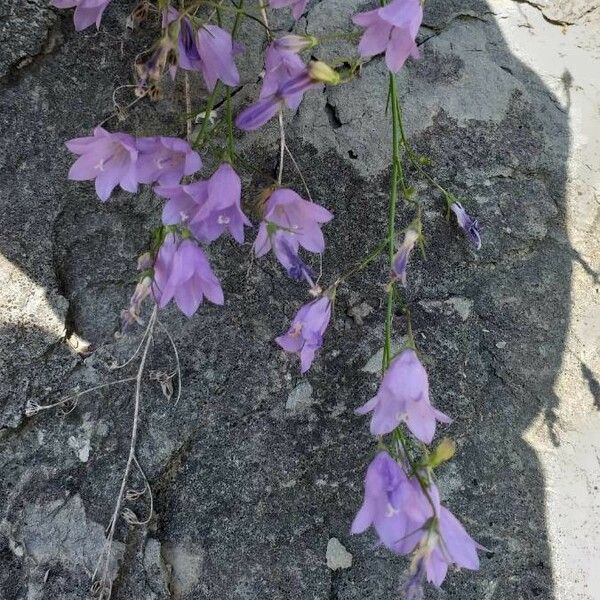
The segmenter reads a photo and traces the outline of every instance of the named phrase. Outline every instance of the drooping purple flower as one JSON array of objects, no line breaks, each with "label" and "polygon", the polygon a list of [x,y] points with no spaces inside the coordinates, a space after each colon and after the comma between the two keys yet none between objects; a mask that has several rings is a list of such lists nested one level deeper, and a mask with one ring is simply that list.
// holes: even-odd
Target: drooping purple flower
[{"label": "drooping purple flower", "polygon": [[202,162],[197,152],[193,151],[188,142],[179,138],[165,137],[148,137],[137,139],[138,158],[137,167],[137,175],[139,183],[150,183],[157,182],[163,185],[178,184],[183,176],[192,175],[202,167]]},{"label": "drooping purple flower", "polygon": [[305,11],[308,0],[270,0],[269,4],[271,7],[276,8],[291,7],[293,16],[297,21],[300,17]]},{"label": "drooping purple flower", "polygon": [[76,7],[74,14],[74,24],[76,31],[80,31],[90,26],[95,23],[97,28],[99,28],[103,12],[111,0],[51,0],[50,4],[55,7],[61,9]]},{"label": "drooping purple flower", "polygon": [[[289,271],[294,262],[293,256],[303,265],[298,255],[300,245],[310,252],[321,253],[325,250],[325,242],[321,229],[321,225],[330,221],[334,217],[328,210],[314,203],[304,200],[293,190],[282,188],[274,191],[269,197],[265,205],[264,214],[254,246],[255,256],[261,257],[273,249],[279,261]],[[277,235],[277,244],[273,243],[273,235]]]},{"label": "drooping purple flower", "polygon": [[237,127],[245,131],[254,131],[262,126],[275,116],[280,110],[282,106],[282,100],[275,95],[260,99],[243,110],[237,117],[235,122]]},{"label": "drooping purple flower", "polygon": [[411,227],[406,230],[404,239],[392,261],[392,270],[395,276],[406,286],[407,270],[409,257],[419,237],[419,235],[417,231]]},{"label": "drooping purple flower", "polygon": [[244,243],[244,227],[252,224],[241,209],[241,180],[229,163],[223,163],[207,181],[199,181],[188,185],[160,186],[155,188],[156,194],[169,199],[163,210],[163,224],[185,224],[199,241],[212,242],[227,229],[238,243]]},{"label": "drooping purple flower", "polygon": [[[420,532],[420,540],[411,567],[413,578],[424,578],[437,587],[441,586],[446,576],[449,567],[453,565],[471,570],[477,570],[479,566],[479,559],[476,550],[484,548],[472,539],[458,520],[449,510],[439,504],[436,508],[436,515],[427,521]],[[435,484],[431,483],[428,489],[430,496],[438,494]],[[415,587],[418,582],[413,579]]]},{"label": "drooping purple flower", "polygon": [[421,537],[420,528],[431,515],[431,508],[415,477],[409,479],[401,465],[383,451],[378,453],[369,466],[365,480],[364,501],[351,526],[351,533],[360,534],[373,525],[381,542],[395,553],[406,554],[413,550]]},{"label": "drooping purple flower", "polygon": [[213,90],[218,79],[228,86],[238,86],[241,79],[233,57],[240,52],[240,47],[234,43],[230,33],[215,25],[204,25],[197,33],[197,49],[200,59],[200,66],[207,87],[209,91]]},{"label": "drooping purple flower", "polygon": [[101,127],[96,127],[92,136],[73,139],[65,143],[68,149],[79,157],[70,169],[68,176],[70,180],[82,181],[95,179],[95,186],[97,194],[102,201],[106,201],[110,196],[114,188],[118,185],[123,189],[133,193],[137,192],[138,185],[136,165],[138,156],[135,140],[132,136],[122,133],[110,133]]},{"label": "drooping purple flower", "polygon": [[392,432],[401,422],[405,422],[410,431],[421,441],[427,443],[431,442],[435,433],[436,421],[447,423],[451,422],[450,418],[433,407],[429,398],[429,387],[427,374],[413,349],[407,349],[394,358],[384,376],[376,396],[359,408],[355,412],[362,415],[373,411],[370,427],[371,433],[375,435],[381,435]]},{"label": "drooping purple flower", "polygon": [[286,269],[288,276],[297,281],[304,280],[313,288],[315,287],[313,280],[314,274],[311,268],[305,264],[298,254],[298,247],[294,248],[290,243],[289,237],[281,230],[277,230],[271,236],[271,245],[276,256],[282,266]]},{"label": "drooping purple flower", "polygon": [[385,6],[377,9],[357,14],[352,19],[355,24],[366,28],[359,44],[359,50],[361,57],[370,57],[385,52],[385,60],[389,70],[393,72],[398,72],[409,56],[417,59],[420,55],[415,41],[423,16],[421,0],[394,0]]},{"label": "drooping purple flower", "polygon": [[473,219],[466,211],[460,203],[455,201],[450,206],[451,209],[457,217],[458,225],[462,229],[469,240],[477,250],[480,250],[482,243],[480,233],[480,227],[477,219]]},{"label": "drooping purple flower", "polygon": [[300,354],[301,372],[303,375],[310,367],[317,351],[321,348],[323,341],[323,336],[328,326],[331,316],[331,300],[327,297],[322,297],[301,307],[294,319],[287,333],[276,338],[277,344],[286,351]]},{"label": "drooping purple flower", "polygon": [[[180,19],[179,32],[177,42],[177,65],[169,67],[171,75],[174,79],[178,67],[186,70],[202,72],[202,62],[198,50],[197,43],[198,39],[195,31],[188,17],[184,17]],[[162,23],[163,29],[179,18],[179,11],[171,5],[168,10],[163,12],[163,16]]]},{"label": "drooping purple flower", "polygon": [[[236,126],[245,131],[254,131],[266,123],[286,105],[295,110],[301,102],[304,93],[308,90],[319,86],[324,83],[337,85],[341,79],[339,74],[327,64],[320,61],[313,61],[307,66],[300,67],[299,58],[293,54],[285,51],[275,50],[272,55],[272,68],[266,70],[265,81],[260,99],[243,110],[236,119]],[[265,94],[276,88],[270,96]]]},{"label": "drooping purple flower", "polygon": [[[268,47],[265,56],[265,73],[259,98],[264,99],[275,95],[285,84],[299,75],[306,72],[306,66],[300,57],[295,52],[275,44],[281,40],[277,40]],[[282,95],[283,99],[291,110],[297,109],[302,99],[304,90],[292,94]]]},{"label": "drooping purple flower", "polygon": [[351,532],[357,534],[366,531],[370,526],[374,527],[381,543],[394,552],[405,555],[416,549],[411,566],[411,576],[406,586],[407,597],[416,600],[422,597],[422,584],[425,578],[439,588],[445,577],[449,566],[453,565],[475,570],[479,565],[476,549],[483,549],[469,535],[450,511],[441,505],[439,492],[434,482],[421,473],[421,481],[414,475],[409,477],[403,467],[383,450],[373,460],[367,470],[363,503],[352,524]]},{"label": "drooping purple flower", "polygon": [[166,237],[158,252],[154,266],[154,277],[152,287],[152,292],[156,302],[160,308],[164,307],[173,299],[182,312],[187,316],[191,317],[205,298],[215,304],[222,305],[224,301],[223,292],[219,281],[213,272],[205,254],[195,242],[189,239],[182,240],[171,232]]}]

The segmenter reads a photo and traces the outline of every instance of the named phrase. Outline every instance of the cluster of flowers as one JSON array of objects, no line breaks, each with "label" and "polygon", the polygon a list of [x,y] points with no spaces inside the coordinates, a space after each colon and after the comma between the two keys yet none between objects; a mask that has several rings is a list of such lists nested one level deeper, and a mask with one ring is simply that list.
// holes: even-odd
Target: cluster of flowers
[{"label": "cluster of flowers", "polygon": [[[223,290],[202,247],[227,232],[241,245],[245,239],[245,227],[252,224],[241,208],[241,181],[232,164],[235,158],[231,152],[207,180],[189,181],[203,166],[199,154],[184,140],[167,137],[136,138],[124,133],[111,133],[98,126],[92,136],[67,141],[67,147],[78,156],[68,175],[73,180],[95,180],[96,192],[102,201],[108,200],[116,186],[135,194],[139,184],[153,184],[155,193],[166,200],[154,246],[137,261],[141,276],[127,309],[122,314],[124,327],[140,321],[142,303],[150,297],[161,309],[172,301],[190,318],[205,299],[215,304],[224,304]],[[449,457],[443,443],[426,460],[415,463],[403,447],[387,447],[376,456],[367,470],[364,502],[352,525],[352,533],[360,533],[373,525],[383,545],[398,554],[414,553],[408,587],[409,597],[416,597],[425,578],[439,587],[450,565],[478,569],[477,545],[454,516],[441,504],[432,469]],[[332,317],[335,284],[323,292],[299,251],[322,254],[326,246],[321,227],[334,217],[329,211],[279,184],[265,191],[260,208],[261,219],[253,248],[256,258],[272,252],[292,279],[307,282],[314,299],[300,308],[286,333],[275,340],[287,352],[299,354],[302,374],[310,368]],[[219,80],[226,86],[237,86],[240,80],[234,57],[242,50],[229,32],[208,22],[197,25],[184,10],[169,8],[162,13],[162,36],[138,71],[140,88],[154,84],[167,70],[174,77],[178,68],[199,72],[211,92]],[[417,441],[430,445],[438,422],[449,423],[450,419],[431,405],[427,375],[412,342],[388,364],[376,396],[356,411],[359,415],[373,412],[370,429],[374,436],[401,435],[399,427],[405,426]],[[287,108],[297,110],[305,92],[321,85],[341,83],[341,75],[322,61],[304,62],[299,53],[319,43],[314,37],[288,34],[271,41],[265,53],[263,83],[258,99],[238,115],[235,124],[244,131],[256,130]],[[396,73],[409,57],[418,57],[416,38],[423,16],[421,0],[394,0],[379,8],[355,15],[352,22],[364,28],[358,49],[362,60],[383,53],[390,72]],[[406,285],[409,256],[421,237],[420,220],[408,228],[392,262],[392,282]],[[62,8],[75,6],[75,27],[79,30],[99,21],[110,0],[53,0],[54,5]],[[448,203],[462,229],[476,248],[481,246],[478,222],[470,217],[459,202],[450,197]],[[303,14],[308,0],[269,0],[272,8],[290,7],[296,20]]]},{"label": "cluster of flowers", "polygon": [[[456,518],[440,503],[439,494],[432,476],[433,467],[450,458],[453,450],[443,441],[426,462],[420,465],[413,465],[403,448],[398,449],[398,460],[394,460],[387,451],[379,452],[368,468],[365,484],[364,502],[352,525],[352,533],[361,533],[373,525],[382,544],[397,554],[409,554],[415,552],[411,566],[411,576],[407,585],[409,598],[416,594],[425,578],[436,586],[441,585],[450,566],[454,565],[469,569],[478,569],[479,563],[476,550],[481,547],[470,537]],[[408,347],[392,360],[384,376],[376,396],[355,411],[359,414],[373,413],[370,428],[372,435],[381,436],[394,432],[402,422],[418,441],[429,444],[433,441],[437,421],[447,423],[452,420],[431,405],[427,374],[414,349]]]}]

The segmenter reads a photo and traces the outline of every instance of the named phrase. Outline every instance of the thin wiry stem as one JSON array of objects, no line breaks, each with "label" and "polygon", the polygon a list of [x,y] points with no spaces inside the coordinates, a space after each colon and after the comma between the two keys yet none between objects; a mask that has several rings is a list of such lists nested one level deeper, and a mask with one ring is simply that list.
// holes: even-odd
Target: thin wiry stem
[{"label": "thin wiry stem", "polygon": [[150,329],[146,328],[138,346],[133,354],[129,358],[127,361],[121,364],[115,363],[117,362],[107,365],[111,370],[116,370],[121,369],[129,365],[137,356],[141,350],[143,346],[145,339],[148,334],[149,330]]},{"label": "thin wiry stem", "polygon": [[58,401],[47,405],[40,405],[32,401],[28,401],[26,408],[26,412],[27,416],[32,416],[42,411],[52,409],[69,403],[74,401],[77,402],[80,397],[98,390],[115,385],[129,382],[135,380],[135,377],[129,377],[118,380],[97,385],[82,391],[71,394],[62,398]]},{"label": "thin wiry stem", "polygon": [[143,521],[140,521],[134,513],[128,509],[123,509],[122,516],[124,517],[128,524],[140,526],[148,525],[154,513],[153,506],[154,508],[152,490],[145,473],[134,454],[133,459],[134,463],[142,477],[144,484],[144,489],[140,491],[136,490],[128,490],[124,497],[128,500],[136,499],[143,495],[147,492],[149,497],[149,510],[147,518]]},{"label": "thin wiry stem", "polygon": [[175,405],[177,405],[181,397],[182,389],[182,382],[181,367],[179,355],[177,347],[174,340],[172,336],[166,327],[161,321],[157,320],[158,323],[163,330],[167,336],[172,346],[176,362],[176,372],[178,380],[178,391],[177,396],[175,401]]},{"label": "thin wiry stem", "polygon": [[300,168],[292,153],[289,148],[287,144],[285,144],[285,148],[301,180],[305,190],[307,194],[308,199],[312,202],[313,200],[308,186]]},{"label": "thin wiry stem", "polygon": [[153,339],[153,332],[157,317],[157,308],[156,305],[150,317],[145,336],[146,340],[135,380],[134,410],[130,440],[129,453],[112,517],[109,523],[105,544],[92,577],[93,583],[93,588],[97,588],[104,598],[110,598],[110,592],[112,585],[108,578],[112,546],[117,522],[120,514],[127,483],[135,457],[135,451],[138,433],[142,381],[149,350]]}]

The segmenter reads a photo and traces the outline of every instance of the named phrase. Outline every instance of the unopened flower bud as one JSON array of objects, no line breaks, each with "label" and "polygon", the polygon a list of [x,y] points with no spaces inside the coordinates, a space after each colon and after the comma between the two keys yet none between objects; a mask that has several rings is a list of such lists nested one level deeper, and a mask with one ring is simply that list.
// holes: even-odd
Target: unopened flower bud
[{"label": "unopened flower bud", "polygon": [[339,84],[341,80],[340,75],[335,70],[325,63],[321,61],[312,61],[309,66],[309,73],[312,80],[328,84],[335,85]]},{"label": "unopened flower bud", "polygon": [[150,252],[145,252],[138,258],[137,265],[137,270],[142,271],[152,268],[153,264],[153,260],[152,256]]},{"label": "unopened flower bud", "polygon": [[456,451],[456,442],[450,438],[444,437],[440,442],[428,459],[428,466],[434,468],[451,459],[454,455]]},{"label": "unopened flower bud", "polygon": [[313,36],[308,35],[302,36],[293,34],[289,34],[281,37],[273,42],[273,46],[278,49],[297,53],[305,49],[313,47],[318,43],[317,39]]}]

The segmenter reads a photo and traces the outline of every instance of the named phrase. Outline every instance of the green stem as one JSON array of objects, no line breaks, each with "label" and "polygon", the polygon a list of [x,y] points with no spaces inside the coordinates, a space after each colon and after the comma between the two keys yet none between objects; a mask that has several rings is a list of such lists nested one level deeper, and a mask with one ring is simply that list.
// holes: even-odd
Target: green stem
[{"label": "green stem", "polygon": [[341,283],[361,271],[382,254],[388,248],[388,242],[387,239],[369,253],[366,257],[351,269],[338,277],[330,287],[329,289],[337,288]]},{"label": "green stem", "polygon": [[208,125],[210,121],[210,116],[215,103],[216,97],[220,90],[220,81],[217,81],[215,86],[209,96],[207,100],[206,106],[204,112],[204,118],[200,130],[197,134],[193,140],[193,145],[196,146],[196,145],[201,146],[204,142],[204,137],[207,133]]},{"label": "green stem", "polygon": [[[390,72],[389,81],[389,90],[392,109],[392,170],[390,196],[388,208],[388,256],[391,269],[395,253],[395,225],[399,183],[404,181],[400,155],[400,132],[397,109],[393,108],[397,105],[397,98],[396,79],[394,74]],[[382,367],[383,372],[387,369],[391,361],[392,347],[392,334],[394,299],[394,284],[391,283],[388,290],[385,326],[384,347]]]}]

